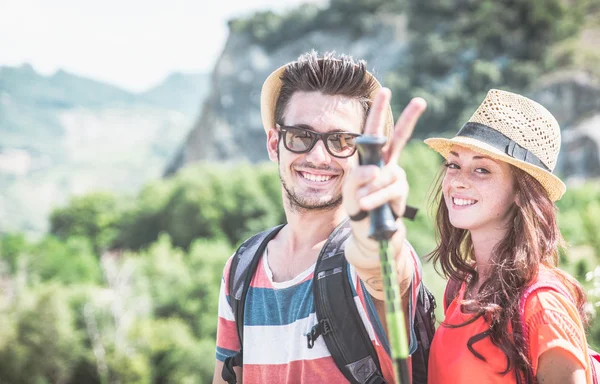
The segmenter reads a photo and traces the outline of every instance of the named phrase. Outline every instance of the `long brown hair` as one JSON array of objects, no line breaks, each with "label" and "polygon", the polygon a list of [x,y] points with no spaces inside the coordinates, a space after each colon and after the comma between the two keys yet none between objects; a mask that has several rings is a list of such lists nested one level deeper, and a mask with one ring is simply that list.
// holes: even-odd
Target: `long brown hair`
[{"label": "long brown hair", "polygon": [[[478,358],[485,361],[484,357],[473,348],[473,344],[489,336],[492,343],[502,350],[507,359],[506,369],[499,373],[506,374],[514,369],[519,383],[522,373],[528,382],[534,382],[531,372],[531,364],[523,337],[519,311],[519,302],[524,289],[535,280],[541,267],[545,267],[571,294],[585,327],[588,320],[584,308],[586,297],[581,285],[574,278],[558,269],[559,252],[565,244],[558,226],[556,217],[557,209],[540,183],[527,173],[511,165],[517,195],[516,202],[512,209],[512,217],[505,236],[494,248],[488,272],[489,278],[482,282],[478,292],[469,300],[462,301],[463,309],[474,314],[473,318],[462,324],[457,325],[441,324],[448,327],[460,327],[468,324],[483,316],[490,325],[490,329],[471,337],[468,342],[468,349]],[[474,287],[479,278],[477,271],[474,267],[473,243],[467,230],[456,228],[450,223],[448,211],[442,192],[443,169],[438,179],[434,199],[439,202],[436,215],[436,234],[439,245],[428,256],[428,260],[433,260],[436,268],[441,267],[441,272],[445,277],[459,281],[468,281],[468,289]]]}]

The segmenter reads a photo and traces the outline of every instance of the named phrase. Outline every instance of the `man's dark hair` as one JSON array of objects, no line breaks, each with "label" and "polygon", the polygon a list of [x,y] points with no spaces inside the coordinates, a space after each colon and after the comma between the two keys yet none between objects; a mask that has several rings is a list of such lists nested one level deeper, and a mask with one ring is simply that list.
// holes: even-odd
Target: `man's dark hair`
[{"label": "man's dark hair", "polygon": [[282,124],[285,111],[293,94],[298,91],[303,91],[307,92],[318,91],[326,95],[339,95],[348,97],[359,101],[364,110],[364,116],[366,117],[371,104],[370,94],[378,87],[376,80],[367,73],[366,64],[364,60],[355,61],[350,55],[337,55],[333,52],[325,52],[321,58],[315,50],[301,55],[298,60],[288,65],[281,76],[282,84],[275,111],[275,122]]}]

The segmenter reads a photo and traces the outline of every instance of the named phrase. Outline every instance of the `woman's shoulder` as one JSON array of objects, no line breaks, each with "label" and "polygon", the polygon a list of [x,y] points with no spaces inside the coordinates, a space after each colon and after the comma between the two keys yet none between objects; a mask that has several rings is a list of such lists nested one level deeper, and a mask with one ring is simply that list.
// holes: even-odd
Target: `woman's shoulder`
[{"label": "woman's shoulder", "polygon": [[521,297],[521,308],[526,325],[545,323],[546,324],[567,319],[580,323],[579,314],[577,307],[570,294],[567,288],[557,276],[553,274],[551,270],[542,269],[535,280],[525,288]]},{"label": "woman's shoulder", "polygon": [[524,290],[521,306],[524,336],[528,342],[528,352],[532,361],[532,367],[535,374],[537,370],[539,357],[545,352],[551,349],[558,348],[575,357],[584,368],[590,363],[587,354],[587,344],[584,327],[576,305],[566,287],[556,275],[548,274],[539,274],[538,278]]}]

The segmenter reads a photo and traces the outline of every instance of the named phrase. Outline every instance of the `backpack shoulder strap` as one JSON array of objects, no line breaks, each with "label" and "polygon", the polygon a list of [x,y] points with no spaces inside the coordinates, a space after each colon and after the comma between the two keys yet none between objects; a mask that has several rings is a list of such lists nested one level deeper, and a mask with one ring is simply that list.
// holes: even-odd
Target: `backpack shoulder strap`
[{"label": "backpack shoulder strap", "polygon": [[316,340],[321,334],[338,368],[351,383],[360,384],[385,383],[381,371],[377,354],[360,316],[354,300],[351,284],[348,278],[348,264],[344,255],[345,243],[352,232],[346,219],[332,233],[322,249],[316,264],[313,282],[313,291],[317,318],[318,322],[307,335],[308,347],[312,348]]},{"label": "backpack shoulder strap", "polygon": [[[527,300],[532,293],[541,289],[550,289],[556,291],[570,300],[572,300],[571,294],[567,292],[566,288],[560,284],[553,281],[553,279],[545,279],[547,278],[540,279],[539,276],[537,281],[525,287],[519,299],[519,314],[521,326],[521,329],[526,349],[527,351],[528,337],[528,333],[527,328],[525,322],[525,308]],[[539,273],[545,273],[541,271]]]},{"label": "backpack shoulder strap", "polygon": [[[557,292],[574,302],[572,295],[568,291],[562,284],[558,283],[551,279],[544,280],[539,280],[535,283],[526,287],[521,296],[519,304],[519,313],[522,330],[523,338],[525,341],[525,350],[528,351],[528,331],[525,322],[525,309],[527,298],[534,292],[541,289],[550,289]],[[600,380],[600,354],[588,347],[587,352],[590,357],[590,362],[593,381],[594,384],[598,384]],[[531,374],[533,376],[532,371]]]},{"label": "backpack shoulder strap", "polygon": [[246,240],[237,250],[232,259],[227,284],[228,284],[229,298],[235,320],[240,346],[240,351],[233,356],[226,359],[222,371],[222,378],[230,384],[236,383],[236,377],[233,366],[242,366],[243,362],[243,339],[244,317],[244,308],[245,300],[251,281],[260,259],[269,241],[274,238],[284,225],[282,224],[253,236]]},{"label": "backpack shoulder strap", "polygon": [[541,289],[549,289],[557,292],[571,301],[574,302],[573,297],[563,285],[557,282],[548,275],[547,272],[542,271],[539,273],[548,278],[539,279],[534,283],[526,286],[521,295],[519,300],[519,314],[524,340],[527,341],[528,335],[524,314],[525,314],[525,308],[527,300],[532,293]]},{"label": "backpack shoulder strap", "polygon": [[418,293],[416,305],[416,309],[414,321],[414,327],[417,344],[417,348],[411,356],[412,370],[412,384],[426,384],[428,380],[428,362],[431,343],[435,333],[435,313],[436,303],[435,298],[432,293],[428,290],[423,282],[421,282]]}]

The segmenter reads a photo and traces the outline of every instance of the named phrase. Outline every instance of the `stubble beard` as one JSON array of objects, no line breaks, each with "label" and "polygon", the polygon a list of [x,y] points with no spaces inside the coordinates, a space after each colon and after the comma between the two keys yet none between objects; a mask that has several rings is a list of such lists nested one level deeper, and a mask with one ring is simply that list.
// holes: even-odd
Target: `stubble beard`
[{"label": "stubble beard", "polygon": [[294,191],[293,188],[289,187],[285,181],[282,174],[281,169],[279,169],[279,174],[280,180],[288,198],[289,207],[293,212],[310,211],[329,211],[334,210],[340,207],[342,202],[342,195],[333,196],[331,199],[323,201],[317,197],[313,198],[301,196]]}]

